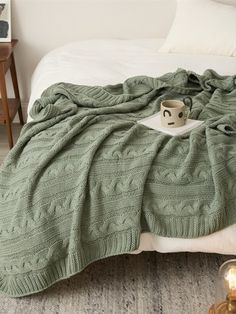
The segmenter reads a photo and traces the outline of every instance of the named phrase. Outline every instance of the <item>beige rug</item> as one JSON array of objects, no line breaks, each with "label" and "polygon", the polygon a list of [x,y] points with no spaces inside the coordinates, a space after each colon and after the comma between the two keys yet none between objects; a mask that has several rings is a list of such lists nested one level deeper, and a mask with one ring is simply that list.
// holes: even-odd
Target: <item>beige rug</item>
[{"label": "beige rug", "polygon": [[205,254],[161,254],[153,252],[146,252],[136,256],[127,255],[114,257],[92,264],[80,274],[56,284],[45,291],[35,295],[19,299],[13,299],[0,295],[0,314],[7,314],[81,314],[150,314],[154,313],[163,314],[207,314],[208,307],[214,300],[214,282],[219,265],[228,258],[227,257]]}]

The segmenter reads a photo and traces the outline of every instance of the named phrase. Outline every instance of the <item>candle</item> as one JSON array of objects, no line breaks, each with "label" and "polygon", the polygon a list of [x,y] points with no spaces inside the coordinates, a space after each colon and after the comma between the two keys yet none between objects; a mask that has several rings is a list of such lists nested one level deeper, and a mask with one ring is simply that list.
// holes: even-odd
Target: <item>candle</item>
[{"label": "candle", "polygon": [[231,267],[228,271],[225,276],[226,283],[226,287],[228,288],[230,293],[233,292],[231,293],[235,292],[236,294],[236,267],[234,266],[235,267]]}]

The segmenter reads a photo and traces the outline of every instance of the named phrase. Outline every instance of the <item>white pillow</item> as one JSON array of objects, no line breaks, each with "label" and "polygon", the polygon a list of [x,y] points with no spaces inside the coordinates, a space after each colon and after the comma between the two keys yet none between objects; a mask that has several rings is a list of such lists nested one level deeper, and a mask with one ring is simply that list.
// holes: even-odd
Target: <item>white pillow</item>
[{"label": "white pillow", "polygon": [[177,9],[174,21],[170,31],[164,44],[158,52],[173,53],[204,54],[232,56],[236,56],[236,7],[212,1],[213,0],[177,0]]}]

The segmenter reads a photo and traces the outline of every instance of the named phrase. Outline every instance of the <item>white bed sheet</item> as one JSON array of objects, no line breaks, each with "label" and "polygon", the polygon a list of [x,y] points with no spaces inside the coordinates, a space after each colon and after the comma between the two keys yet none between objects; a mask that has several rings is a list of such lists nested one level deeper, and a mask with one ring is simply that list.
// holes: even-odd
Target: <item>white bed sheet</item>
[{"label": "white bed sheet", "polygon": [[[32,78],[31,95],[28,108],[28,113],[34,102],[46,88],[55,83],[60,82],[66,82],[84,85],[103,85],[120,83],[130,76],[141,75],[147,75],[155,77],[159,76],[167,72],[174,71],[178,68],[183,68],[194,71],[200,74],[204,72],[207,68],[213,69],[222,75],[231,75],[236,74],[236,58],[230,57],[173,54],[171,55],[158,53],[158,48],[163,44],[163,39],[145,39],[141,40],[90,40],[73,43],[57,49],[49,53],[41,60],[36,69]],[[182,239],[161,237],[150,233],[142,233],[139,248],[136,252],[155,250],[159,252],[178,252],[185,251],[196,252],[196,251],[227,254],[236,254],[236,224],[210,235],[204,237],[193,239]],[[28,116],[28,122],[32,118]]]}]

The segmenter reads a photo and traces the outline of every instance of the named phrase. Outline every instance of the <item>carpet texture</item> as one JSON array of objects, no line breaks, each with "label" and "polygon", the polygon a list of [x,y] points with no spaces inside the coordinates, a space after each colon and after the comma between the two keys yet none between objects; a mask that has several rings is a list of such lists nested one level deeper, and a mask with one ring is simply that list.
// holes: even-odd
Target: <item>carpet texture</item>
[{"label": "carpet texture", "polygon": [[161,254],[153,252],[146,252],[136,256],[123,255],[106,259],[92,264],[81,273],[57,284],[43,292],[26,298],[12,299],[0,294],[0,314],[7,314],[101,314],[196,314],[207,314],[208,307],[214,300],[215,280],[219,265],[230,257],[206,254],[190,254],[186,253],[172,254]]}]

